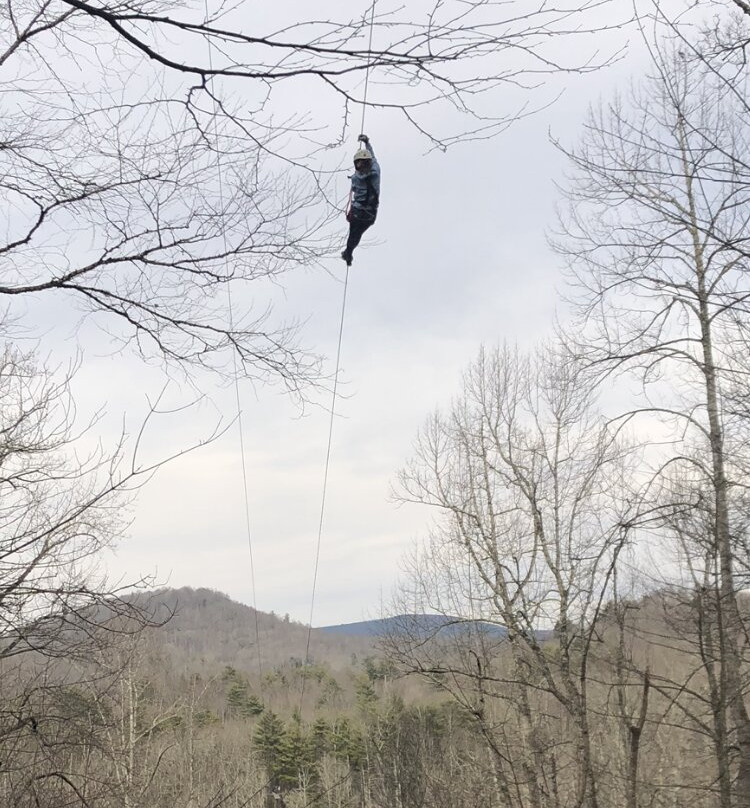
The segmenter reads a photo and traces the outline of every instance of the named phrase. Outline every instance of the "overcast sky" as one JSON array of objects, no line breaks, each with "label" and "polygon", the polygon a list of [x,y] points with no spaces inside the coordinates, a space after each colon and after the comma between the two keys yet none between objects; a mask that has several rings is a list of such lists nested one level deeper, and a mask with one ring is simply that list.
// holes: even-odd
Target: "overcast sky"
[{"label": "overcast sky", "polygon": [[[416,507],[398,507],[388,495],[396,472],[408,457],[417,428],[435,407],[446,404],[457,389],[462,368],[474,357],[480,345],[506,341],[526,347],[549,335],[555,313],[560,311],[561,263],[546,245],[545,232],[554,225],[555,181],[561,181],[565,163],[549,142],[548,130],[570,143],[576,138],[588,104],[624,85],[647,63],[634,30],[629,58],[595,75],[567,77],[556,85],[566,93],[552,108],[520,122],[495,140],[456,146],[446,153],[432,152],[416,132],[378,110],[369,110],[366,127],[382,165],[382,200],[379,219],[356,255],[350,278],[342,357],[343,394],[337,405],[314,625],[353,621],[378,614],[398,574],[400,557],[427,531],[431,514]],[[130,529],[106,563],[113,576],[124,579],[154,573],[161,584],[215,588],[242,602],[308,621],[328,425],[325,407],[310,408],[304,415],[277,390],[241,385],[256,592],[253,597],[245,520],[238,433],[235,425],[211,445],[170,462],[138,496]],[[111,354],[99,334],[74,384],[82,412],[108,402],[103,429],[114,430],[124,417],[135,424],[163,383],[159,370],[142,367],[135,358]],[[274,291],[280,313],[304,320],[303,342],[334,361],[344,266],[335,254],[324,268],[302,270],[286,275],[284,291]],[[143,445],[152,455],[177,450],[204,435],[219,416],[230,422],[234,413],[234,391],[204,380],[205,399],[195,409],[159,420],[147,434]],[[184,403],[193,393],[175,384],[167,396],[168,403]],[[342,171],[337,190],[343,198],[349,182]],[[601,40],[615,47],[622,33]],[[345,158],[357,147],[354,141],[343,150]]]}]

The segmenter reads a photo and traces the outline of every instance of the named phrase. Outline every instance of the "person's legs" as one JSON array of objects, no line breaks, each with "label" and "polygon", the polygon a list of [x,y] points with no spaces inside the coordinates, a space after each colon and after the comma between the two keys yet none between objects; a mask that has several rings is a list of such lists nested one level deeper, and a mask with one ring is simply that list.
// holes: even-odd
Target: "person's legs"
[{"label": "person's legs", "polygon": [[374,223],[373,220],[365,220],[354,218],[350,221],[350,226],[347,244],[342,256],[350,264],[354,249],[358,246],[365,231]]},{"label": "person's legs", "polygon": [[372,222],[367,222],[357,219],[353,219],[350,224],[349,234],[345,251],[348,255],[352,255],[353,251],[360,243],[363,233],[368,229]]}]

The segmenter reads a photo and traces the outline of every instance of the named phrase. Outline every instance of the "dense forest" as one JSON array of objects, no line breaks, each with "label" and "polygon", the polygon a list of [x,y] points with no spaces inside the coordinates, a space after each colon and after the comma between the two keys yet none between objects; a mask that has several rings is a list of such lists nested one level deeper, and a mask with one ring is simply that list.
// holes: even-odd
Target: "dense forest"
[{"label": "dense forest", "polygon": [[399,678],[395,666],[379,654],[372,639],[313,633],[311,658],[303,665],[307,633],[306,627],[261,613],[257,644],[246,641],[254,632],[255,612],[214,591],[162,590],[138,600],[154,619],[173,615],[167,623],[131,634],[121,618],[109,625],[105,653],[52,666],[41,656],[4,669],[6,683],[13,677],[21,691],[5,690],[19,699],[13,710],[4,711],[4,750],[14,765],[3,768],[2,805],[65,804],[148,806],[269,805],[417,803],[474,799],[470,781],[483,790],[491,756],[474,729],[469,714],[431,689]]},{"label": "dense forest", "polygon": [[[0,807],[5,808],[470,808],[750,808],[750,88],[746,56],[750,41],[750,5],[742,0],[637,2],[626,10],[607,0],[566,3],[445,0],[298,17],[248,33],[242,7],[181,3],[12,0],[2,8],[0,184],[5,201],[0,247],[2,359],[0,363]],[[627,87],[592,106],[575,143],[554,142],[568,166],[549,248],[561,270],[563,312],[544,343],[524,349],[507,344],[478,347],[449,403],[428,416],[392,489],[396,501],[422,507],[426,520],[375,638],[333,634],[249,608],[211,590],[155,590],[149,579],[113,581],[105,572],[105,551],[127,537],[131,505],[162,466],[217,439],[227,426],[155,455],[144,436],[166,414],[186,418],[186,408],[151,398],[146,419],[109,442],[98,431],[101,412],[85,420],[77,410],[75,374],[88,360],[81,320],[71,332],[81,354],[67,366],[45,340],[45,318],[70,307],[100,324],[113,363],[134,361],[200,392],[203,382],[276,384],[302,407],[332,386],[330,373],[293,327],[274,322],[260,290],[283,282],[283,273],[331,258],[336,210],[322,154],[350,133],[353,105],[389,111],[432,150],[496,136],[546,102],[539,94],[552,76],[600,74],[622,55],[595,44],[620,29],[631,31],[647,62]],[[336,125],[319,132],[305,113],[278,115],[289,94],[301,105],[313,85]],[[255,303],[235,317],[231,294]]]},{"label": "dense forest", "polygon": [[[694,805],[715,805],[721,736],[715,732],[711,669],[699,671],[703,644],[694,604],[666,591],[608,606],[598,618],[595,636],[562,645],[560,636],[525,637],[521,648],[477,621],[453,620],[441,628],[414,615],[399,617],[388,636],[356,637],[313,631],[311,658],[303,665],[307,631],[304,626],[242,606],[211,590],[161,590],[138,599],[153,618],[172,614],[169,621],[132,634],[119,616],[117,628],[110,623],[102,654],[52,665],[40,655],[5,667],[4,754],[3,805],[243,806],[247,805],[306,806],[528,805],[536,798],[568,806],[587,779],[600,805],[682,805],[688,792]],[[258,616],[258,640],[247,643]],[[732,767],[736,752],[727,748],[727,765]],[[588,748],[582,746],[581,727],[586,726]]]}]

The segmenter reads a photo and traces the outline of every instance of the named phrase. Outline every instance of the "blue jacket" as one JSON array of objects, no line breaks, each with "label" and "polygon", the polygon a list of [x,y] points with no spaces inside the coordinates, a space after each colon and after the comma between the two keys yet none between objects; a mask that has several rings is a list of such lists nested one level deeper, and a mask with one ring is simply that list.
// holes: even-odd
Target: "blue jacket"
[{"label": "blue jacket", "polygon": [[370,141],[366,147],[372,155],[371,165],[369,171],[362,173],[356,171],[350,176],[352,193],[351,198],[351,207],[354,214],[365,214],[366,217],[374,219],[377,214],[380,194],[380,184],[381,170]]}]

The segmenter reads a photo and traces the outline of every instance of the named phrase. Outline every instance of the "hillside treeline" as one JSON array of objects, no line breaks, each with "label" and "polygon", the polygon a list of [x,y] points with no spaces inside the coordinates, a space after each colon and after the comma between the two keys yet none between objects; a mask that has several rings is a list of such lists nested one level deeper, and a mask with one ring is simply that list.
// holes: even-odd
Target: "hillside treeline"
[{"label": "hillside treeline", "polygon": [[0,804],[18,806],[50,805],[133,806],[250,806],[467,804],[491,786],[486,776],[492,759],[466,712],[429,692],[398,681],[392,664],[370,655],[334,671],[328,664],[302,664],[296,659],[258,674],[226,666],[208,675],[211,664],[204,659],[203,673],[177,672],[164,655],[164,638],[155,634],[125,639],[115,649],[112,645],[96,665],[89,660],[52,666],[39,660],[18,671],[19,692],[6,691],[1,741],[4,763],[0,785]]},{"label": "hillside treeline", "polygon": [[[107,639],[92,656],[54,661],[35,655],[16,666],[4,661],[5,699],[2,712],[0,804],[11,806],[200,806],[355,807],[486,806],[571,805],[586,783],[601,806],[682,805],[688,792],[693,806],[719,805],[718,764],[723,753],[732,773],[738,750],[723,748],[715,723],[720,717],[710,668],[702,671],[701,605],[672,590],[608,604],[576,639],[546,632],[519,638],[486,631],[486,624],[454,620],[448,629],[424,631],[425,622],[403,617],[393,635],[380,638],[381,653],[351,654],[347,663],[288,661],[249,670],[221,664],[209,650],[223,654],[228,640],[221,627],[207,634],[199,671],[191,671],[191,657],[166,626],[118,634],[110,623]],[[196,626],[232,611],[232,602],[216,593],[166,592],[168,602],[183,601],[192,620],[179,620],[188,638],[197,636]],[[234,605],[248,618],[252,610]]]}]

